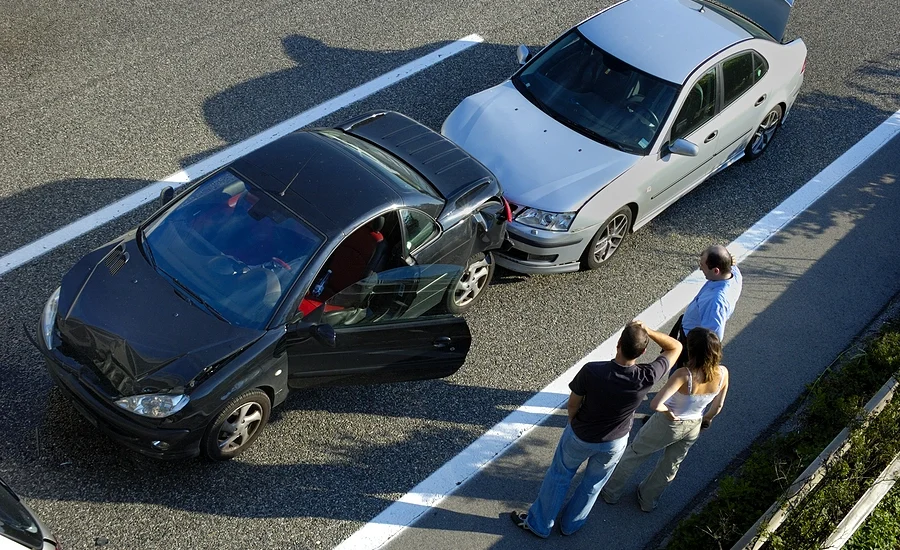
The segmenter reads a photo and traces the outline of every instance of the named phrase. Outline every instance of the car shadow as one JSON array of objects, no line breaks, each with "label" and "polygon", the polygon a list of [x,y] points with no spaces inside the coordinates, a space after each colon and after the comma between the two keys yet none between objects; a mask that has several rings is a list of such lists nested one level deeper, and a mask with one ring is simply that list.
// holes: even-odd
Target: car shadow
[{"label": "car shadow", "polygon": [[[0,255],[5,254],[45,236],[50,231],[57,230],[79,219],[84,212],[92,212],[124,196],[137,191],[153,183],[150,180],[122,177],[120,178],[74,178],[52,181],[40,186],[26,189],[0,201],[0,234],[3,238],[0,248]],[[40,217],[29,222],[33,215]]]},{"label": "car shadow", "polygon": [[[295,63],[294,67],[270,73],[233,86],[208,98],[203,105],[203,114],[208,126],[227,144],[234,144],[382,75],[451,43],[445,40],[406,50],[364,50],[330,46],[317,39],[301,35],[289,35],[282,40],[283,53]],[[385,108],[406,113],[426,113],[414,118],[437,130],[459,99],[500,82],[517,68],[514,46],[487,43],[481,43],[412,76],[403,82],[314,122],[314,126],[328,126],[361,112],[376,108]],[[182,165],[187,166],[222,150],[223,146],[203,151],[182,159]],[[473,64],[483,65],[479,71],[465,70]],[[397,93],[399,87],[410,89],[412,93]]]}]

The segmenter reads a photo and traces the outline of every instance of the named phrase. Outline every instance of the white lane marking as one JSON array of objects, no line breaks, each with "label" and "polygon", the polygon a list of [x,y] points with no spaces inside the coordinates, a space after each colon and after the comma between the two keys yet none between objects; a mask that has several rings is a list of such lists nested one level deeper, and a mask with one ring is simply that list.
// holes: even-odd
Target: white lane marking
[{"label": "white lane marking", "polygon": [[482,42],[483,38],[477,34],[471,34],[331,99],[229,147],[205,159],[148,186],[87,216],[79,219],[31,243],[0,257],[0,276],[7,273],[64,244],[157,198],[162,189],[168,186],[178,187],[207,174],[241,156],[367,97]]},{"label": "white lane marking", "polygon": [[[334,550],[374,549],[382,547],[477,473],[565,404],[569,394],[568,383],[585,363],[596,360],[605,360],[614,356],[616,343],[621,333],[621,328],[599,346],[465,449],[339,545]],[[738,263],[744,260],[776,233],[821,197],[900,132],[900,110],[866,136],[731,243],[727,246]],[[635,318],[657,329],[683,310],[693,298],[706,279],[698,269]]]}]

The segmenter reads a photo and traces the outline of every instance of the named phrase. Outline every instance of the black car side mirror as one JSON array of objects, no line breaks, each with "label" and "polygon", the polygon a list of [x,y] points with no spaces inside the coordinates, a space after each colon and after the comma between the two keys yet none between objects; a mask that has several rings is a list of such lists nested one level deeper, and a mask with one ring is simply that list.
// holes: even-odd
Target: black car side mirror
[{"label": "black car side mirror", "polygon": [[328,324],[312,325],[309,330],[313,338],[319,342],[332,348],[336,346],[336,334],[333,327]]},{"label": "black car side mirror", "polygon": [[304,321],[299,321],[287,325],[286,329],[287,333],[295,335],[301,335],[305,333],[319,342],[330,347],[335,347],[336,343],[336,334],[332,325],[328,324],[317,324]]},{"label": "black car side mirror", "polygon": [[172,186],[167,186],[161,190],[159,198],[160,206],[161,207],[165,206],[169,202],[174,198],[174,190]]}]

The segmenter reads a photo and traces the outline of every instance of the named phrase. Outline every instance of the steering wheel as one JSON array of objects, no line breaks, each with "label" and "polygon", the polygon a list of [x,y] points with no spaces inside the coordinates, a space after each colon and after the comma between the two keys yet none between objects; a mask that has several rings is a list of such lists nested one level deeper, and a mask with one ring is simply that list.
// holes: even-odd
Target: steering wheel
[{"label": "steering wheel", "polygon": [[633,114],[642,122],[649,127],[659,127],[660,122],[656,114],[650,109],[638,101],[630,101],[625,104],[626,111]]},{"label": "steering wheel", "polygon": [[233,257],[228,255],[220,255],[212,258],[207,264],[207,266],[211,271],[220,275],[237,275],[246,272],[246,265]]},{"label": "steering wheel", "polygon": [[282,259],[277,257],[274,257],[271,259],[281,267],[289,271],[292,270],[291,266],[286,262]]}]

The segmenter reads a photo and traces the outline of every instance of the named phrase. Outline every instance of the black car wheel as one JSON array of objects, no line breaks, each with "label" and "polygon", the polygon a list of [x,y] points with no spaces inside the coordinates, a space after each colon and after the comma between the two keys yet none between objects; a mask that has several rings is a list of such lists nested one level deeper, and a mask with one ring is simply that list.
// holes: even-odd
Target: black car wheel
[{"label": "black car wheel", "polygon": [[244,393],[227,404],[208,428],[201,443],[204,453],[209,459],[218,461],[231,459],[237,456],[249,447],[261,433],[269,418],[271,410],[271,401],[265,392],[259,389],[255,389]]},{"label": "black car wheel", "polygon": [[631,208],[624,207],[615,213],[603,224],[587,246],[582,262],[584,267],[588,269],[596,269],[606,262],[613,256],[627,236],[631,226],[632,216]]},{"label": "black car wheel", "polygon": [[492,278],[494,271],[493,255],[488,252],[476,254],[470,257],[464,270],[451,287],[447,302],[447,309],[453,314],[462,314],[469,310],[482,295]]},{"label": "black car wheel", "polygon": [[766,116],[760,124],[747,146],[745,150],[745,159],[752,160],[758,158],[768,147],[781,123],[782,118],[782,110],[780,106],[775,106]]}]

